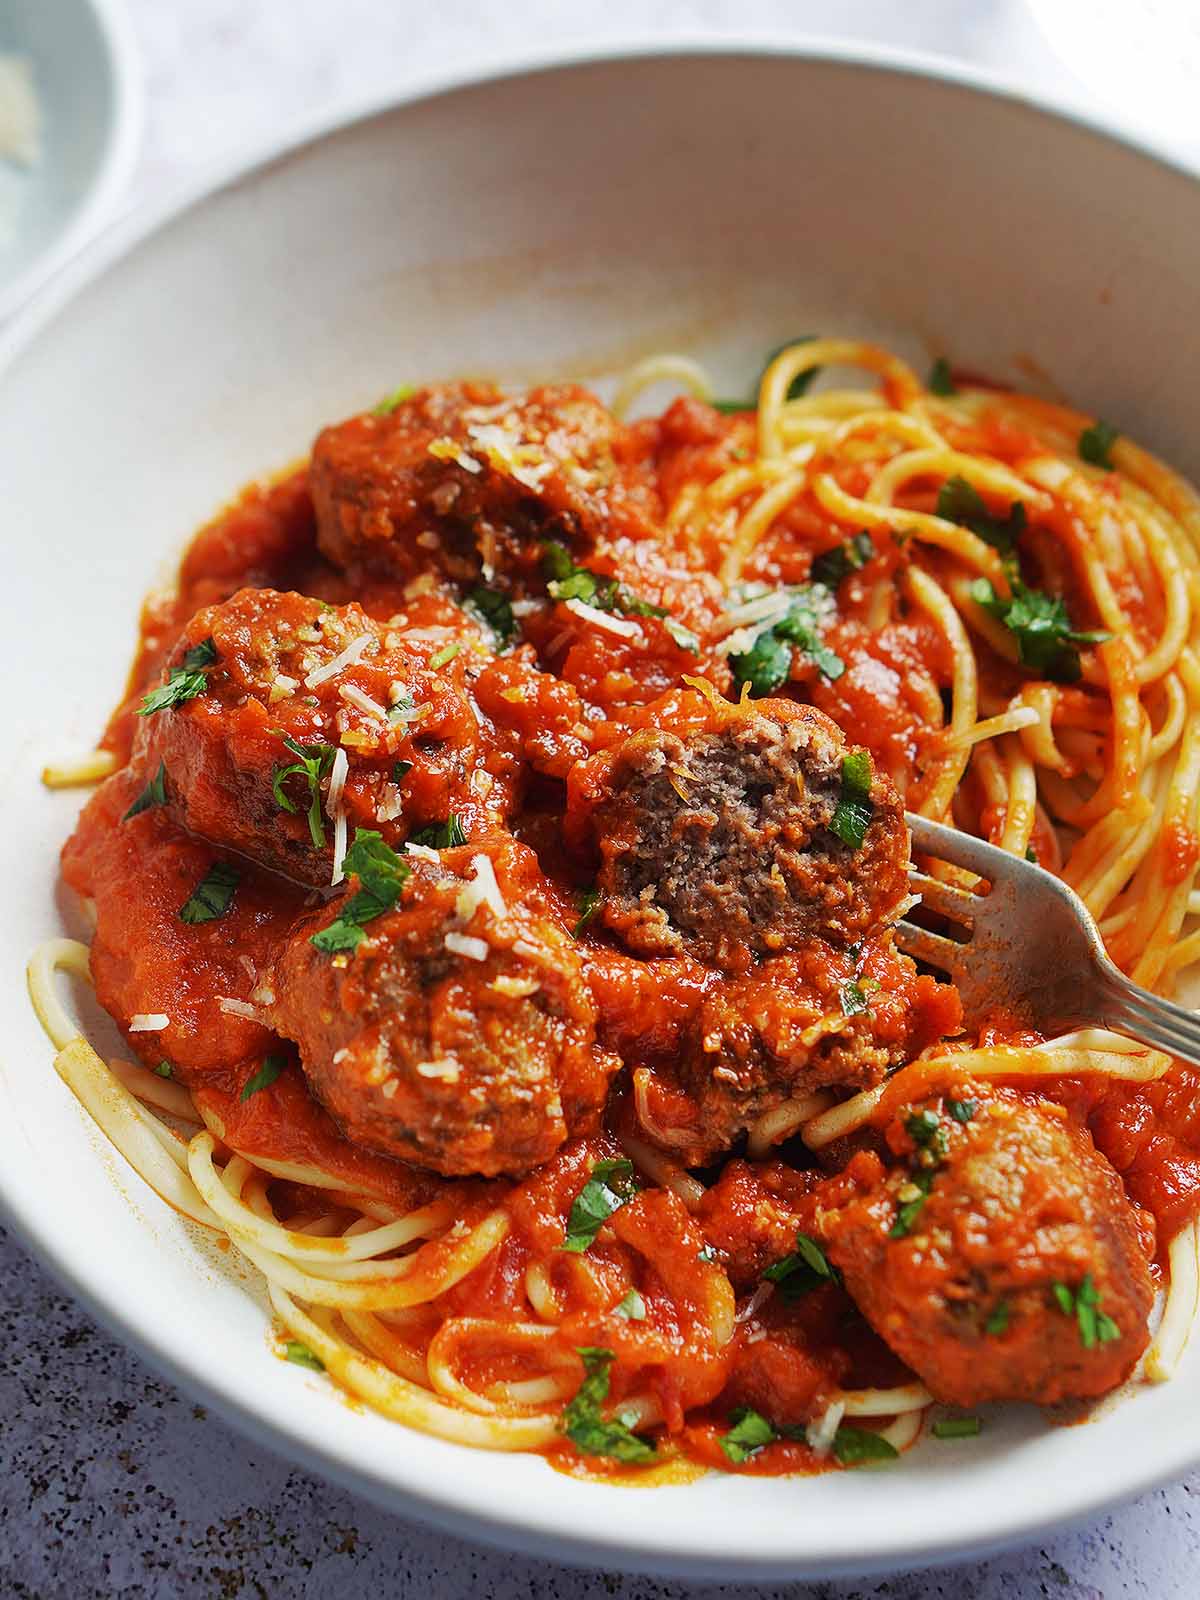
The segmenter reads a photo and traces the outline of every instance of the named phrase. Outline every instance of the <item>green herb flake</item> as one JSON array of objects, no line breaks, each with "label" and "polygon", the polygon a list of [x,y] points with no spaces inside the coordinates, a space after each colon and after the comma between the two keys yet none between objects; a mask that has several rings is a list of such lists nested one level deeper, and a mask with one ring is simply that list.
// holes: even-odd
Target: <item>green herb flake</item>
[{"label": "green herb flake", "polygon": [[593,1243],[602,1224],[635,1196],[638,1190],[632,1162],[626,1158],[605,1158],[595,1164],[588,1179],[572,1204],[561,1249],[573,1253],[583,1253]]},{"label": "green herb flake", "polygon": [[276,768],[272,780],[272,790],[276,803],[286,812],[297,815],[299,808],[287,794],[285,786],[288,779],[298,776],[305,784],[308,791],[308,805],[306,814],[312,845],[319,850],[325,847],[326,839],[321,807],[321,784],[330,771],[336,752],[333,746],[323,743],[302,746],[289,736],[283,736],[284,747],[299,759],[294,763]]},{"label": "green herb flake", "polygon": [[413,763],[406,760],[397,760],[394,764],[392,770],[392,781],[399,785],[412,769]]},{"label": "green herb flake", "polygon": [[519,631],[510,599],[501,591],[477,585],[467,596],[463,603],[466,609],[484,623],[494,636],[499,647],[504,650]]},{"label": "green herb flake", "polygon": [[1024,855],[1027,862],[1037,865],[1038,861],[1037,853],[1033,846],[1029,844],[1026,848]]},{"label": "green herb flake", "polygon": [[779,1437],[773,1425],[761,1414],[749,1407],[740,1407],[732,1413],[730,1420],[733,1425],[719,1440],[722,1450],[732,1464],[740,1465]]},{"label": "green herb flake", "polygon": [[1007,559],[1013,560],[1017,541],[1028,525],[1023,502],[1013,502],[1006,518],[998,518],[991,513],[982,497],[972,484],[960,475],[954,475],[943,483],[937,498],[936,511],[939,517],[968,528]]},{"label": "green herb flake", "polygon": [[257,1093],[273,1084],[283,1071],[287,1064],[286,1055],[274,1054],[265,1057],[261,1066],[246,1082],[239,1097],[241,1102],[245,1102]]},{"label": "green herb flake", "polygon": [[641,1321],[646,1319],[646,1308],[644,1299],[636,1288],[631,1288],[618,1304],[613,1308],[614,1314],[631,1321]]},{"label": "green herb flake", "polygon": [[610,1385],[609,1369],[614,1359],[612,1351],[594,1347],[578,1347],[577,1352],[584,1364],[585,1377],[574,1397],[564,1409],[560,1426],[562,1431],[581,1454],[605,1457],[626,1464],[644,1464],[656,1458],[655,1444],[637,1436],[626,1422],[620,1418],[606,1419],[601,1416],[601,1407],[608,1396]]},{"label": "green herb flake", "polygon": [[933,1169],[922,1169],[912,1174],[907,1183],[919,1192],[899,1204],[896,1217],[889,1232],[889,1238],[896,1239],[907,1237],[911,1232],[919,1216],[932,1187],[934,1176]]},{"label": "green herb flake", "polygon": [[167,682],[144,696],[142,707],[138,708],[137,715],[147,717],[165,709],[183,704],[203,693],[207,685],[207,674],[202,670],[190,671],[182,667],[171,669]]},{"label": "green herb flake", "polygon": [[774,1284],[786,1300],[796,1300],[824,1283],[840,1283],[840,1277],[836,1269],[832,1266],[819,1242],[802,1232],[797,1232],[795,1251],[766,1268],[761,1276]]},{"label": "green herb flake", "polygon": [[918,1159],[923,1166],[938,1165],[948,1152],[948,1136],[939,1116],[930,1109],[926,1108],[910,1115],[905,1122],[905,1128],[918,1150]]},{"label": "green herb flake", "polygon": [[167,799],[166,792],[166,774],[165,761],[160,761],[157,773],[149,781],[122,817],[120,821],[125,822],[146,811],[165,804]]},{"label": "green herb flake", "polygon": [[978,1436],[982,1430],[982,1420],[976,1416],[939,1419],[934,1423],[931,1430],[934,1437],[941,1440],[952,1440]]},{"label": "green herb flake", "polygon": [[757,698],[774,693],[790,679],[793,663],[792,646],[800,648],[827,681],[835,681],[845,671],[843,660],[821,642],[821,629],[832,608],[832,598],[824,585],[814,585],[791,590],[791,607],[780,620],[762,630],[749,650],[728,659],[736,685],[747,685],[751,696]]},{"label": "green herb flake", "polygon": [[1078,442],[1078,453],[1081,459],[1102,469],[1112,470],[1114,465],[1111,454],[1113,445],[1120,436],[1119,430],[1101,419],[1097,420],[1081,432]]},{"label": "green herb flake", "polygon": [[832,1444],[832,1451],[839,1463],[845,1466],[855,1466],[872,1462],[890,1461],[898,1458],[898,1452],[881,1434],[857,1427],[842,1425],[838,1430]]},{"label": "green herb flake", "polygon": [[769,629],[760,634],[749,651],[729,658],[734,681],[738,685],[748,685],[751,696],[755,698],[771,695],[785,684],[790,676],[793,656],[791,648]]},{"label": "green herb flake", "polygon": [[370,410],[373,416],[382,418],[388,416],[416,392],[413,385],[400,385]]},{"label": "green herb flake", "polygon": [[411,834],[408,842],[439,850],[459,847],[467,842],[467,836],[457,815],[452,813],[444,822],[425,825]]},{"label": "green herb flake", "polygon": [[868,1008],[867,996],[859,983],[854,980],[848,980],[839,984],[839,1000],[843,1015],[850,1016],[866,1012]]},{"label": "green herb flake", "polygon": [[600,891],[594,887],[580,891],[578,898],[578,903],[580,914],[572,930],[573,938],[579,938],[583,931],[596,915],[601,904],[602,898]]},{"label": "green herb flake", "polygon": [[1050,1287],[1053,1297],[1060,1311],[1065,1315],[1073,1315],[1075,1308],[1075,1297],[1073,1291],[1065,1284],[1061,1282],[1053,1282]]},{"label": "green herb flake", "polygon": [[213,639],[210,635],[194,647],[188,648],[183,657],[183,668],[188,671],[200,671],[214,664],[218,659],[218,652]]},{"label": "green herb flake", "polygon": [[[789,401],[801,398],[806,392],[821,370],[817,365],[801,370],[790,382],[784,398]],[[757,388],[761,388],[761,384],[767,370],[782,353],[796,345],[811,342],[817,337],[812,334],[806,334],[792,338],[772,350],[764,363],[759,379]]]},{"label": "green herb flake", "polygon": [[1020,662],[1054,681],[1068,683],[1076,682],[1082,673],[1078,645],[1100,643],[1112,636],[1105,631],[1080,631],[1073,629],[1063,599],[1028,587],[1018,579],[1012,579],[1010,598],[1001,600],[989,579],[977,578],[970,585],[971,598],[1005,626],[1015,639]]},{"label": "green herb flake", "polygon": [[240,879],[240,873],[227,863],[218,861],[211,868],[180,909],[179,915],[184,924],[195,925],[219,919],[228,909]]},{"label": "green herb flake", "polygon": [[701,642],[695,633],[670,618],[667,608],[645,600],[614,578],[577,565],[566,546],[557,541],[545,541],[542,546],[543,557],[542,566],[548,594],[557,601],[577,600],[598,610],[661,620],[675,643],[681,648],[697,654]]},{"label": "green herb flake", "polygon": [[1008,1302],[1000,1299],[996,1304],[984,1324],[984,1329],[987,1334],[993,1336],[1000,1336],[1007,1330],[1010,1321],[1011,1309]]},{"label": "green herb flake", "polygon": [[344,867],[346,875],[358,877],[360,889],[343,902],[336,920],[310,937],[310,942],[324,953],[355,950],[366,936],[363,925],[391,909],[398,899],[411,869],[383,840],[376,830],[356,829],[354,840],[345,856]]},{"label": "green herb flake", "polygon": [[872,779],[871,757],[867,752],[860,749],[845,756],[842,765],[840,797],[830,823],[830,830],[845,844],[856,851],[862,847],[873,813],[873,805],[869,797]]},{"label": "green herb flake", "polygon": [[929,376],[927,386],[931,393],[941,396],[951,396],[958,392],[953,380],[950,364],[944,357],[939,357],[933,362]]},{"label": "green herb flake", "polygon": [[706,1264],[719,1264],[721,1259],[718,1251],[711,1244],[707,1243],[697,1251],[697,1260]]},{"label": "green herb flake", "polygon": [[288,1340],[284,1347],[284,1357],[289,1362],[322,1373],[325,1369],[323,1361],[304,1343],[294,1340]]},{"label": "green herb flake", "polygon": [[845,578],[853,572],[860,570],[876,556],[876,548],[871,534],[864,529],[834,548],[819,555],[813,561],[810,574],[811,580],[831,590],[835,590]]},{"label": "green herb flake", "polygon": [[461,640],[444,645],[430,660],[429,665],[432,670],[437,670],[446,665],[459,655],[463,648]]},{"label": "green herb flake", "polygon": [[172,1063],[168,1059],[164,1059],[153,1069],[154,1075],[164,1079],[172,1079],[174,1075],[174,1068]]},{"label": "green herb flake", "polygon": [[945,1101],[946,1110],[953,1119],[961,1124],[966,1124],[972,1121],[978,1108],[978,1103],[974,1100],[959,1100],[949,1096]]}]

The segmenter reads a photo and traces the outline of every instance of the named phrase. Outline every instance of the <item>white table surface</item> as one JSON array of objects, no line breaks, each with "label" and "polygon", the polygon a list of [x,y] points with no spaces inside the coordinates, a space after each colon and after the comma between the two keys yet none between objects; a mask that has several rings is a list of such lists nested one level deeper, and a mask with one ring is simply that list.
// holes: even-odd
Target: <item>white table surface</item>
[{"label": "white table surface", "polygon": [[[496,1554],[399,1521],[250,1447],[107,1337],[0,1232],[0,1330],[0,1595],[45,1600],[111,1595],[198,1600],[202,1597],[473,1597],[477,1600],[590,1600],[622,1594],[638,1600],[675,1600],[699,1592],[752,1599],[803,1594],[814,1600],[1026,1600],[1177,1600],[1200,1593],[1200,1474],[1046,1545],[944,1572],[806,1586],[696,1590],[686,1585],[584,1573]],[[275,136],[314,113],[382,94],[439,65],[517,49],[530,37],[549,45],[578,38],[650,38],[664,31],[806,33],[870,39],[969,60],[1032,87],[1050,86],[1084,101],[1090,92],[1054,57],[1020,0],[640,0],[479,0],[128,0],[143,53],[148,104],[143,151],[124,207],[157,199],[218,161]]]}]

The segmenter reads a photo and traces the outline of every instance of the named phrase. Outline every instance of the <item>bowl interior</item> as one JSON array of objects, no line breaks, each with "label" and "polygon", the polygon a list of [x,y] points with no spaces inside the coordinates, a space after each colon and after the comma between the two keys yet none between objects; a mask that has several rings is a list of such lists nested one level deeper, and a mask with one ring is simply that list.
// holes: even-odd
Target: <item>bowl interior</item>
[{"label": "bowl interior", "polygon": [[3,928],[0,1193],[40,1256],[141,1347],[268,1440],[387,1501],[533,1550],[699,1574],[807,1574],[886,1567],[999,1544],[1138,1489],[1200,1457],[1185,1419],[1200,1397],[1200,1361],[1193,1357],[1173,1384],[1108,1407],[1088,1428],[1049,1428],[1035,1412],[1001,1412],[967,1445],[928,1443],[896,1470],[801,1480],[712,1479],[646,1494],[574,1483],[532,1458],[495,1459],[410,1433],[340,1404],[319,1379],[273,1360],[254,1284],[122,1169],[56,1077],[18,976],[34,942],[59,930],[55,858],[80,799],[38,790],[40,764],[90,746],[124,678],[142,593],[165,580],[187,534],[246,480],[297,457],[322,422],[368,404],[400,382],[467,373],[602,380],[651,350],[682,350],[710,360],[727,392],[744,391],[766,351],[797,332],[855,334],[889,343],[924,369],[933,356],[1081,402],[1193,473],[1200,465],[1188,400],[1200,353],[1192,277],[1200,252],[1200,190],[1187,178],[1084,128],[955,82],[843,60],[763,54],[595,61],[458,88],[380,114],[273,159],[166,222],[15,343],[0,393],[0,469],[14,578],[3,645],[9,695],[4,797],[20,828]]}]

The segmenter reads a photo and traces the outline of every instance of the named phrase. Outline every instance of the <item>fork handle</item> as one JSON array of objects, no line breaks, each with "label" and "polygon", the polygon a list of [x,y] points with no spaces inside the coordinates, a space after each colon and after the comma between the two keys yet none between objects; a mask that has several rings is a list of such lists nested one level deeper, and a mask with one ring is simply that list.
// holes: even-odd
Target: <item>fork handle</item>
[{"label": "fork handle", "polygon": [[1106,1006],[1105,1022],[1116,1030],[1127,1034],[1144,1044],[1164,1051],[1193,1065],[1200,1066],[1200,1016],[1137,985],[1113,966],[1104,975]]}]

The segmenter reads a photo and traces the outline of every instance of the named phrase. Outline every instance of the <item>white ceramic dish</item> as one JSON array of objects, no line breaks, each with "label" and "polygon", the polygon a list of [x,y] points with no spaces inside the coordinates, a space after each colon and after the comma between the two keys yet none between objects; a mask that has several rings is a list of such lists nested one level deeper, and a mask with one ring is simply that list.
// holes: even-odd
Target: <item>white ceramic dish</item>
[{"label": "white ceramic dish", "polygon": [[0,9],[0,52],[30,58],[41,111],[41,158],[35,167],[23,173],[0,163],[0,181],[4,186],[4,226],[0,234],[0,321],[18,308],[32,292],[79,248],[111,210],[132,169],[141,125],[141,85],[131,31],[121,0],[5,0]]},{"label": "white ceramic dish", "polygon": [[1200,349],[1193,288],[1200,255],[1200,187],[1189,177],[1105,136],[938,67],[829,49],[803,57],[766,48],[584,60],[435,90],[276,154],[186,206],[107,241],[51,288],[0,350],[0,468],[11,577],[2,651],[6,701],[4,796],[11,840],[3,940],[0,1194],[33,1251],[122,1336],[261,1440],[399,1510],[528,1551],[615,1566],[714,1576],[810,1576],[943,1560],[1031,1537],[1200,1462],[1200,1347],[1169,1387],[1143,1391],[1084,1428],[1050,1428],[1033,1412],[998,1412],[977,1441],[925,1445],[895,1469],[798,1480],[710,1479],[644,1493],[575,1483],[532,1458],[474,1454],[347,1408],[317,1379],[270,1356],[258,1290],[122,1168],[56,1077],[19,977],[30,946],[57,929],[55,856],[80,801],[36,787],[42,761],[90,746],[127,668],[139,601],[198,522],[247,478],[294,457],[318,426],[410,378],[474,372],[605,375],[650,349],[685,348],[711,360],[731,390],[753,372],[761,352],[795,331],[856,332],[894,344],[923,365],[934,352],[1013,381],[1060,385],[1194,473],[1200,466],[1191,402]]}]

